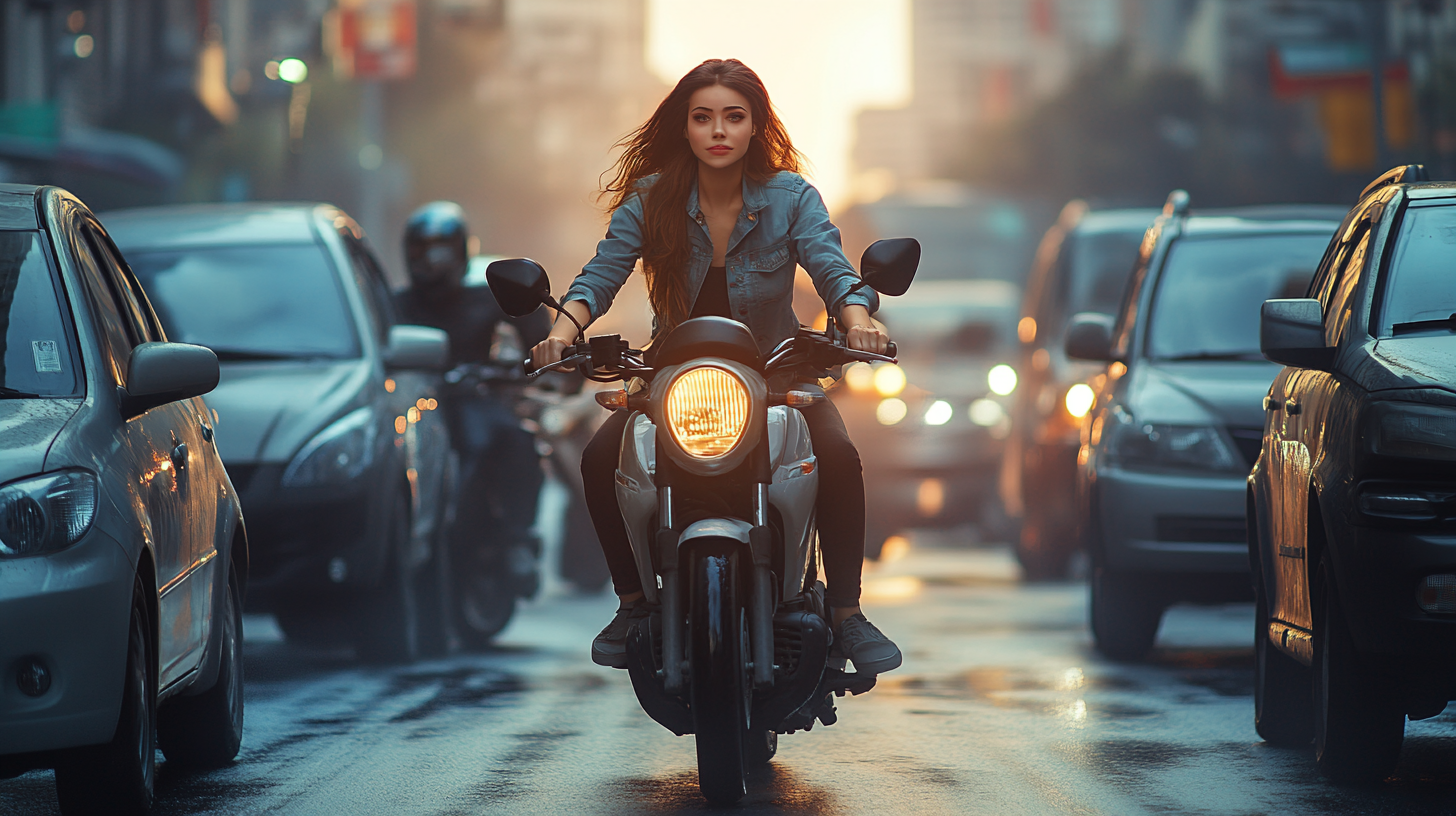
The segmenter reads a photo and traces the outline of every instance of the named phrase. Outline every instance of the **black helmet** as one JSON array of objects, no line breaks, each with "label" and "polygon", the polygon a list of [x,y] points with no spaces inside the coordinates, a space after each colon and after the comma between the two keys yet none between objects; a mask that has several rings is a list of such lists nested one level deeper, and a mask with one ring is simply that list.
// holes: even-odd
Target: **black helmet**
[{"label": "black helmet", "polygon": [[465,276],[469,259],[468,245],[469,233],[463,209],[456,203],[448,201],[434,201],[417,208],[407,220],[403,241],[407,267],[413,286],[426,287],[458,284]]}]

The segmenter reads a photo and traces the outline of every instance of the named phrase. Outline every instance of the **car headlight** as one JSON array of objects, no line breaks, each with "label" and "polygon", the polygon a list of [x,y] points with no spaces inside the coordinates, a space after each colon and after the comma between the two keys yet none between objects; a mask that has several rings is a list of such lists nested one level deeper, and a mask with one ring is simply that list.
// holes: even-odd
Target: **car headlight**
[{"label": "car headlight", "polygon": [[1219,428],[1212,426],[1203,426],[1139,423],[1134,421],[1114,423],[1111,437],[1105,450],[1109,459],[1124,467],[1134,468],[1197,470],[1221,472],[1237,472],[1241,470],[1239,459]]},{"label": "car headlight", "polygon": [[681,374],[673,381],[666,394],[665,407],[666,424],[673,440],[684,452],[696,459],[709,460],[720,458],[733,450],[743,436],[749,418],[750,398],[746,385],[736,376],[724,369],[704,366],[691,369]]},{"label": "car headlight", "polygon": [[1088,413],[1094,404],[1096,397],[1095,393],[1091,387],[1084,383],[1076,383],[1069,388],[1064,397],[1064,404],[1068,413],[1075,418],[1080,419]]},{"label": "car headlight", "polygon": [[1420,404],[1383,402],[1372,406],[1366,425],[1366,437],[1374,453],[1380,455],[1443,460],[1456,460],[1456,412],[1448,408]]},{"label": "car headlight", "polygon": [[72,470],[21,480],[0,488],[0,557],[24,557],[56,552],[77,543],[94,521],[98,497],[97,478],[89,472]]},{"label": "car headlight", "polygon": [[372,463],[378,430],[372,409],[364,407],[351,412],[328,426],[313,437],[295,456],[286,469],[281,481],[284,486],[292,487],[313,486],[344,483],[360,476]]}]

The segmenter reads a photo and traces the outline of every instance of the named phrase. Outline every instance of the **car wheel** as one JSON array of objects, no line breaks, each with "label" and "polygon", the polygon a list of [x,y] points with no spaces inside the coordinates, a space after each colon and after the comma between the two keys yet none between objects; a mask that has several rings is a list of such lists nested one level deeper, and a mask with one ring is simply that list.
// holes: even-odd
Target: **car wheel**
[{"label": "car wheel", "polygon": [[1314,633],[1313,673],[1314,733],[1317,767],[1324,776],[1334,781],[1349,783],[1369,783],[1381,781],[1393,770],[1398,760],[1403,740],[1404,716],[1386,686],[1357,651],[1348,627],[1328,559],[1322,561],[1319,572],[1321,596]]},{"label": "car wheel", "polygon": [[1254,630],[1256,663],[1255,668],[1255,728],[1260,737],[1272,745],[1284,747],[1298,747],[1308,745],[1313,736],[1313,726],[1310,670],[1274,646],[1269,640],[1269,614],[1262,588],[1257,590],[1256,619]]},{"label": "car wheel", "polygon": [[1050,524],[1038,519],[1027,519],[1021,529],[1016,548],[1016,556],[1022,568],[1025,580],[1035,582],[1060,580],[1066,577],[1071,556],[1076,549],[1076,530],[1064,525]]},{"label": "car wheel", "polygon": [[419,644],[419,612],[415,576],[406,561],[410,535],[409,505],[407,497],[402,493],[396,495],[391,506],[385,568],[378,587],[362,594],[356,602],[354,645],[360,660],[372,663],[407,663],[417,659]]},{"label": "car wheel", "polygon": [[489,648],[492,639],[503,630],[513,617],[517,605],[515,594],[502,575],[477,565],[475,569],[458,571],[454,581],[454,619],[456,632],[464,648],[477,651]]},{"label": "car wheel", "polygon": [[1107,657],[1117,661],[1130,662],[1142,660],[1153,647],[1163,610],[1149,583],[1135,574],[1117,572],[1104,566],[1095,566],[1092,571],[1090,601],[1091,626],[1096,648]]},{"label": "car wheel", "polygon": [[241,604],[235,575],[230,572],[226,586],[225,611],[219,623],[223,628],[219,644],[220,649],[218,675],[213,687],[197,696],[177,697],[159,711],[158,735],[160,746],[169,763],[193,769],[220,767],[232,761],[240,749],[244,718]]},{"label": "car wheel", "polygon": [[120,714],[116,730],[110,743],[69,751],[58,764],[54,775],[61,812],[66,816],[93,814],[124,816],[146,813],[151,807],[154,791],[156,735],[156,689],[154,648],[149,634],[153,629],[143,584],[138,576],[134,583]]},{"label": "car wheel", "polygon": [[450,610],[453,604],[448,539],[444,533],[437,531],[434,551],[430,561],[420,568],[416,585],[416,596],[420,607],[419,624],[419,655],[432,657],[442,656],[450,652],[453,636]]}]

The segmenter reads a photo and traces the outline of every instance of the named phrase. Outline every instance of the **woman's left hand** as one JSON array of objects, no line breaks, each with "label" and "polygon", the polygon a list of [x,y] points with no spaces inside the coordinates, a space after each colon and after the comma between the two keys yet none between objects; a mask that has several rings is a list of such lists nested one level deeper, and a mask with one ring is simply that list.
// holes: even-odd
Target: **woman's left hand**
[{"label": "woman's left hand", "polygon": [[852,326],[848,331],[846,337],[847,344],[851,349],[881,354],[887,354],[890,339],[888,333],[874,324]]}]

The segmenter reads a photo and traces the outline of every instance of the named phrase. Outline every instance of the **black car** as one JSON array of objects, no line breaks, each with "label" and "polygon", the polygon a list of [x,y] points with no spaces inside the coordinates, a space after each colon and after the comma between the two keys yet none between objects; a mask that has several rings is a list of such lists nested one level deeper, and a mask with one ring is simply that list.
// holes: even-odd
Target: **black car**
[{"label": "black car", "polygon": [[1084,202],[1074,200],[1064,207],[1057,223],[1043,236],[1028,280],[1017,329],[1021,347],[1014,371],[1020,381],[1015,389],[1010,434],[1000,476],[1001,497],[1009,514],[1022,520],[1016,551],[1026,577],[1032,579],[1061,578],[1078,546],[1075,480],[1080,421],[1091,407],[1089,380],[1103,366],[1067,358],[1063,350],[1064,331],[1071,316],[1083,312],[1114,314],[1136,261],[1142,237],[1159,212],[1154,209],[1090,211]]},{"label": "black car", "polygon": [[1090,621],[1099,651],[1116,659],[1137,660],[1152,648],[1164,609],[1178,602],[1221,602],[1246,599],[1250,592],[1245,540],[1244,481],[1257,455],[1263,413],[1259,402],[1279,370],[1259,354],[1258,310],[1265,299],[1303,293],[1338,222],[1338,209],[1291,206],[1240,210],[1189,212],[1187,194],[1177,190],[1147,235],[1116,322],[1102,314],[1075,315],[1066,335],[1068,357],[1103,361],[1107,369],[1091,381],[1096,396],[1082,428],[1077,478],[1084,541],[1091,561]]},{"label": "black car", "polygon": [[253,564],[249,609],[273,612],[285,633],[302,641],[350,641],[365,659],[408,660],[424,645],[438,647],[443,640],[442,536],[453,495],[449,440],[436,395],[449,346],[443,331],[397,324],[384,274],[355,221],[331,205],[261,204],[176,206],[107,213],[104,220],[149,293],[169,336],[214,349],[221,363],[221,383],[208,400],[217,415],[217,446],[248,511]]},{"label": "black car", "polygon": [[1257,590],[1255,724],[1260,735],[1272,743],[1301,745],[1314,738],[1319,770],[1338,780],[1378,780],[1393,768],[1401,749],[1404,721],[1436,716],[1456,694],[1456,284],[1456,183],[1426,183],[1423,168],[1408,165],[1388,172],[1366,188],[1327,250],[1305,298],[1266,301],[1262,311],[1261,348],[1268,359],[1285,365],[1267,393],[1261,455],[1247,481],[1249,553]]}]

